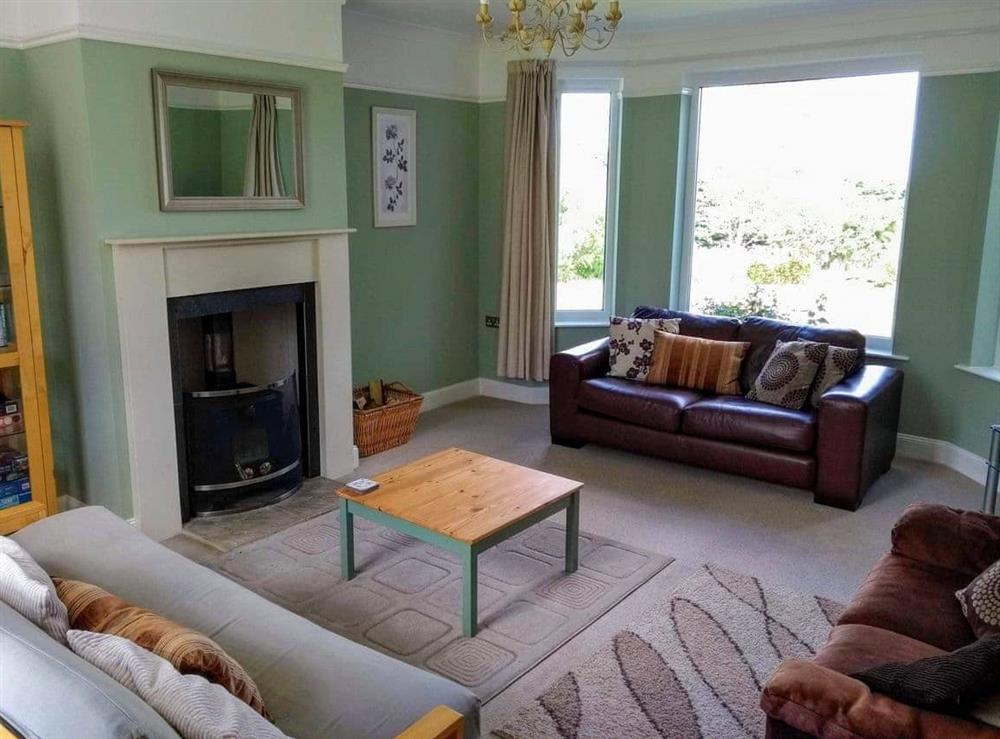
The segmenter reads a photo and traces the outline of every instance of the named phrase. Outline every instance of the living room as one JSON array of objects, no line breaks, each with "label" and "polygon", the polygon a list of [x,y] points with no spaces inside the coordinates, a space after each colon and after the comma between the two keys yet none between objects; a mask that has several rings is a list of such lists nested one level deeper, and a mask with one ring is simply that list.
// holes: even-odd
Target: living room
[{"label": "living room", "polygon": [[[1000,583],[1000,522],[995,517],[1000,410],[1000,10],[998,0],[492,0],[159,1],[0,0],[0,177],[3,199],[0,341],[4,491],[0,522],[0,736],[554,736],[1000,736],[994,681],[1000,671],[989,607]],[[964,678],[939,679],[959,664]]]}]

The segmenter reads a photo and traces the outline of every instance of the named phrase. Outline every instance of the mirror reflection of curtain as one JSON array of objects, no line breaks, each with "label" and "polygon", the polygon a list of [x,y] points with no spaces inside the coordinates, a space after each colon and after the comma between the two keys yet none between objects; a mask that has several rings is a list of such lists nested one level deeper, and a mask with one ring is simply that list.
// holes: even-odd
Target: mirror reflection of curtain
[{"label": "mirror reflection of curtain", "polygon": [[276,99],[273,95],[254,94],[251,120],[249,129],[244,181],[244,195],[250,197],[280,197],[285,195],[278,150],[278,113]]}]

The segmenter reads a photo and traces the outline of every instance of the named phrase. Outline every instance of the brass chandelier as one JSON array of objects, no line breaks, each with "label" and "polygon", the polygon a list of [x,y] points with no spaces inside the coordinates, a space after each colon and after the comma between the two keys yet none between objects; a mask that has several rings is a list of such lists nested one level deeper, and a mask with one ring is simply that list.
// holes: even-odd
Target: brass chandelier
[{"label": "brass chandelier", "polygon": [[488,0],[481,0],[476,18],[486,42],[499,41],[500,45],[510,50],[518,49],[529,52],[537,43],[549,57],[557,42],[566,56],[573,56],[579,49],[598,50],[604,49],[611,43],[622,16],[618,0],[609,0],[607,11],[603,18],[593,12],[597,5],[596,0],[530,0],[531,10],[527,10],[528,0],[508,0],[507,6],[511,14],[510,23],[499,36],[494,33],[494,19],[490,13]]}]

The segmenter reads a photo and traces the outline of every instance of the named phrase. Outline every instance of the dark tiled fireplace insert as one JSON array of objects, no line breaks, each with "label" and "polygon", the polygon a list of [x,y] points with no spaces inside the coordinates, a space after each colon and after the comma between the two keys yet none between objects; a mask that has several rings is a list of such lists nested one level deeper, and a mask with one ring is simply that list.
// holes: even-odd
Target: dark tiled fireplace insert
[{"label": "dark tiled fireplace insert", "polygon": [[284,499],[298,490],[304,477],[319,475],[319,450],[315,291],[313,283],[305,283],[169,298],[168,312],[182,520],[258,508]]}]

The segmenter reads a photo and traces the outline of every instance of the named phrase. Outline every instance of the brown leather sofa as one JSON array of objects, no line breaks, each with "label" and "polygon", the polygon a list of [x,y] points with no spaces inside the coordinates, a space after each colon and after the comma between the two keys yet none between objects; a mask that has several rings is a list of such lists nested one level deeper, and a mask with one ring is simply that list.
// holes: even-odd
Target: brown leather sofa
[{"label": "brown leather sofa", "polygon": [[758,317],[739,320],[640,306],[632,314],[640,318],[680,318],[680,334],[727,341],[743,341],[751,343],[739,379],[746,394],[778,341],[808,340],[861,349],[861,359],[852,374],[821,397],[818,407],[795,411],[734,396],[721,396],[610,377],[608,338],[554,354],[550,363],[550,423],[553,443],[576,447],[593,442],[814,491],[814,501],[854,511],[873,482],[890,468],[895,452],[903,376],[898,369],[864,363],[864,338],[858,331],[795,325]]},{"label": "brown leather sofa", "polygon": [[847,676],[887,662],[908,662],[954,650],[975,640],[954,594],[1000,557],[1000,517],[921,503],[908,508],[892,530],[892,549],[875,565],[834,628],[828,640],[812,661],[785,660],[762,691],[761,705],[767,716],[767,739],[794,739],[811,736],[827,739],[862,738],[960,737],[1000,739],[1000,730],[971,718],[942,714],[902,704],[885,695],[874,693],[860,681]]}]

